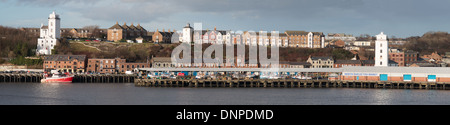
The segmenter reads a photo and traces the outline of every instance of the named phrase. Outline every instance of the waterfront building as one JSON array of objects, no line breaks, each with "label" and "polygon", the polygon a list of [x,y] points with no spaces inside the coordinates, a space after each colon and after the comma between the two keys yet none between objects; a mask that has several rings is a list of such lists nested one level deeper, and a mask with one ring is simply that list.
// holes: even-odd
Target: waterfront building
[{"label": "waterfront building", "polygon": [[364,81],[393,81],[422,82],[450,82],[450,72],[449,68],[441,67],[344,67],[342,71],[342,75],[340,77],[341,80],[348,80],[355,81],[353,80]]},{"label": "waterfront building", "polygon": [[88,59],[88,62],[86,70],[89,73],[96,73],[109,74],[120,73],[124,73],[127,71],[132,71],[136,68],[149,68],[151,64],[147,63],[142,63],[130,62],[126,62],[126,59],[117,58],[109,59],[91,58],[93,59]]},{"label": "waterfront building", "polygon": [[307,62],[311,64],[311,68],[333,68],[334,62],[333,58],[328,56],[324,57],[322,57],[310,56],[307,61]]},{"label": "waterfront building", "polygon": [[375,60],[361,60],[362,65],[365,66],[375,66]]},{"label": "waterfront building", "polygon": [[36,52],[37,55],[51,55],[52,53],[51,51],[53,50],[57,43],[59,38],[60,38],[60,17],[54,11],[49,15],[48,20],[48,25],[46,26],[42,24],[41,23],[40,32],[40,36],[38,39],[37,47]]},{"label": "waterfront building", "polygon": [[76,72],[81,73],[85,71],[87,58],[86,59],[86,55],[52,55],[48,56],[45,56],[44,58],[44,62],[43,67],[45,71],[56,70],[63,72],[69,72],[74,73]]},{"label": "waterfront building", "polygon": [[382,31],[380,34],[376,35],[375,48],[375,66],[388,66],[388,59],[389,61],[388,52],[389,52],[388,47],[388,42],[387,37]]},{"label": "waterfront building", "polygon": [[360,61],[362,60],[336,60],[334,63],[334,67],[332,68],[339,68],[349,66],[363,66],[362,62]]},{"label": "waterfront building", "polygon": [[151,62],[152,69],[153,68],[172,68],[176,66],[173,64],[172,63],[171,57],[153,57],[150,62]]},{"label": "waterfront building", "polygon": [[125,59],[116,58],[114,59],[103,59],[91,58],[93,59],[88,59],[88,62],[86,70],[89,73],[108,73],[112,74],[118,72],[120,66],[117,64],[121,63],[124,63],[125,61]]},{"label": "waterfront building", "polygon": [[420,61],[416,61],[410,62],[409,67],[437,67],[437,65],[433,63],[427,62],[429,61],[422,60]]},{"label": "waterfront building", "polygon": [[311,63],[305,62],[289,62],[289,68],[310,68],[311,67]]}]

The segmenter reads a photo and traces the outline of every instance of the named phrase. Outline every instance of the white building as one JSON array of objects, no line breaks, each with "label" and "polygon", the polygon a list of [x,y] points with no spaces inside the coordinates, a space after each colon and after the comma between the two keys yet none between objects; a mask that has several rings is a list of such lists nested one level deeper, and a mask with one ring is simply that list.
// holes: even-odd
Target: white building
[{"label": "white building", "polygon": [[353,36],[353,35],[341,33],[329,33],[326,37],[325,35],[325,39],[328,40],[336,40],[351,41],[355,41],[356,39],[357,38]]},{"label": "white building", "polygon": [[355,46],[370,46],[371,44],[371,42],[369,41],[356,41],[352,44]]},{"label": "white building", "polygon": [[180,41],[187,43],[191,43],[193,40],[193,29],[188,22],[187,24],[183,29],[182,35],[180,36],[182,36],[182,40]]},{"label": "white building", "polygon": [[49,25],[45,26],[42,24],[41,23],[40,32],[40,38],[38,38],[38,41],[36,53],[38,55],[50,55],[52,54],[51,51],[57,43],[59,38],[60,38],[60,20],[59,15],[58,15],[54,12],[50,14],[48,20],[48,24]]},{"label": "white building", "polygon": [[386,66],[387,68],[389,61],[388,54],[389,50],[388,49],[388,45],[387,36],[381,32],[380,34],[376,35],[377,40],[375,42],[375,66]]}]

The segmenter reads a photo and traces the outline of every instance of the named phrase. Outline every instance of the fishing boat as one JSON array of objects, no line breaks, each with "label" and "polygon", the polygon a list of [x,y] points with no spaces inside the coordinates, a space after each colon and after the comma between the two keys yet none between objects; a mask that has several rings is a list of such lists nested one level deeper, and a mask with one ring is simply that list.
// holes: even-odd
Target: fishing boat
[{"label": "fishing boat", "polygon": [[50,74],[44,73],[44,79],[41,80],[41,83],[71,83],[73,80],[74,76],[67,73],[63,74]]}]

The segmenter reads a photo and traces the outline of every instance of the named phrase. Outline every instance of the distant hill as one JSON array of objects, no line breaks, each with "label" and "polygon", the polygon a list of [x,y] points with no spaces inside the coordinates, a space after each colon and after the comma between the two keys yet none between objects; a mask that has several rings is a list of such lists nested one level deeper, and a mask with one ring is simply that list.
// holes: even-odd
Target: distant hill
[{"label": "distant hill", "polygon": [[440,54],[444,54],[446,52],[450,52],[450,34],[447,32],[428,32],[423,35],[424,36],[418,37],[411,37],[407,38],[407,42],[404,46],[405,49],[417,51],[422,55],[427,54],[431,54],[431,53],[436,51]]}]

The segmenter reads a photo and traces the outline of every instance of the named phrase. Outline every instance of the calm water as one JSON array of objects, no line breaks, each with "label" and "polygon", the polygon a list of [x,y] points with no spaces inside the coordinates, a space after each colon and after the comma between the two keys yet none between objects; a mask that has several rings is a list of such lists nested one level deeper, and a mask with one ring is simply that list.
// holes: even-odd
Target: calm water
[{"label": "calm water", "polygon": [[450,105],[450,91],[438,90],[413,90],[381,89],[324,88],[158,88],[136,87],[132,83],[126,84],[86,84],[82,83],[66,84],[47,84],[25,83],[0,83],[0,105],[52,105],[57,104],[68,105],[93,105],[102,104],[111,105],[132,104],[145,105],[150,104],[167,105],[207,105],[211,104],[224,105],[279,105],[301,105],[305,104],[320,105],[352,105],[356,104],[367,105],[414,105],[418,104],[431,105]]}]

